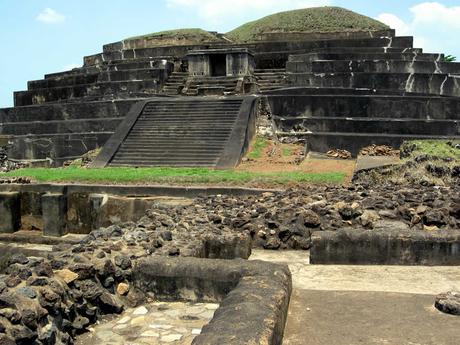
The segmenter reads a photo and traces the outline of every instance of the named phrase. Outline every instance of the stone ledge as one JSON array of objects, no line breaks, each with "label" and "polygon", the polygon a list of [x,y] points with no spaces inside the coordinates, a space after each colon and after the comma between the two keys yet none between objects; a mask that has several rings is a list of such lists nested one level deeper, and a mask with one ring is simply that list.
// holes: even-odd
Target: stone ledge
[{"label": "stone ledge", "polygon": [[352,229],[343,229],[336,232],[330,231],[314,232],[312,236],[312,246],[310,259],[312,264],[324,264],[399,265],[447,266],[460,264],[460,231],[449,231],[441,230],[434,232],[426,232],[418,230],[404,231],[397,229],[387,229],[383,231]]},{"label": "stone ledge", "polygon": [[281,344],[284,330],[292,287],[291,274],[287,266],[268,263],[260,261],[195,259],[148,258],[139,261],[133,271],[135,283],[139,289],[147,293],[152,293],[161,300],[191,300],[221,302],[220,306],[211,322],[203,329],[202,334],[195,338],[193,345],[230,344]]}]

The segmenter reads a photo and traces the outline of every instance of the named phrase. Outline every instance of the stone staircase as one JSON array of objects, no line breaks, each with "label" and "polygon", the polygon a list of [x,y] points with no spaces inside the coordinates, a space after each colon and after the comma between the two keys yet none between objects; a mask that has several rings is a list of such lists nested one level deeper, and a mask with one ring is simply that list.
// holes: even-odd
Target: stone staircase
[{"label": "stone staircase", "polygon": [[174,96],[180,95],[183,88],[188,77],[188,73],[186,72],[173,72],[169,77],[165,84],[163,88],[162,93],[167,95]]},{"label": "stone staircase", "polygon": [[260,92],[272,91],[277,89],[286,87],[288,85],[287,81],[286,70],[284,69],[256,69],[254,73]]},{"label": "stone staircase", "polygon": [[225,95],[239,94],[238,86],[239,78],[229,77],[188,77],[188,73],[180,72],[174,72],[165,84],[162,93],[167,95],[174,96],[180,95],[185,96],[195,96],[202,95],[200,96],[213,95]]},{"label": "stone staircase", "polygon": [[232,167],[237,164],[249,142],[248,128],[255,125],[253,117],[254,113],[254,97],[206,98],[187,97],[178,99],[170,98],[146,102],[145,106],[140,106],[140,112],[128,117],[120,127],[121,131],[116,132],[94,164],[95,167],[107,166],[177,166],[200,167]]}]

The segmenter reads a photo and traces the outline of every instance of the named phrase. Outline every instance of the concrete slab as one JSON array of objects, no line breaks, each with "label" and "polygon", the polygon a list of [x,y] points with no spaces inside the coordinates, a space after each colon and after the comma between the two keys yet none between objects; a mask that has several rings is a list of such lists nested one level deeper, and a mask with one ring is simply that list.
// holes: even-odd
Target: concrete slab
[{"label": "concrete slab", "polygon": [[443,314],[435,309],[433,305],[434,297],[427,295],[369,292],[312,291],[298,289],[293,292],[285,334],[284,345],[393,345],[456,345],[460,343],[460,318]]},{"label": "concrete slab", "polygon": [[380,266],[309,265],[309,251],[274,251],[254,250],[250,260],[261,260],[289,264],[293,277],[293,289],[283,344],[288,345],[430,345],[452,345],[460,343],[460,318],[441,313],[434,308],[435,295],[450,290],[460,290],[460,267]]},{"label": "concrete slab", "polygon": [[388,166],[402,163],[399,157],[389,156],[358,156],[355,171],[358,171],[371,169]]},{"label": "concrete slab", "polygon": [[453,289],[460,290],[460,267],[454,266],[443,267],[409,266],[371,266],[341,265],[309,265],[309,251],[274,251],[254,250],[249,260],[260,260],[288,264],[293,275],[293,283],[294,289],[330,291],[355,291],[378,292],[408,293],[434,295]]}]

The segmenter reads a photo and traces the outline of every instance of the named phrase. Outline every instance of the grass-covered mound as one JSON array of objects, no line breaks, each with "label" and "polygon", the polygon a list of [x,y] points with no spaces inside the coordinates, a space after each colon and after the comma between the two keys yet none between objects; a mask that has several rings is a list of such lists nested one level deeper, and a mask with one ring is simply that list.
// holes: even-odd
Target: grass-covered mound
[{"label": "grass-covered mound", "polygon": [[277,13],[252,22],[247,23],[226,34],[226,37],[236,42],[247,42],[260,40],[261,35],[267,33],[320,33],[343,32],[375,31],[388,29],[388,26],[372,18],[338,7],[316,7]]},{"label": "grass-covered mound", "polygon": [[138,36],[128,38],[124,40],[125,42],[142,40],[149,41],[149,46],[154,45],[162,46],[165,45],[189,45],[205,43],[212,42],[219,42],[222,40],[214,34],[209,32],[202,29],[194,28],[187,29],[181,29],[164,31]]}]

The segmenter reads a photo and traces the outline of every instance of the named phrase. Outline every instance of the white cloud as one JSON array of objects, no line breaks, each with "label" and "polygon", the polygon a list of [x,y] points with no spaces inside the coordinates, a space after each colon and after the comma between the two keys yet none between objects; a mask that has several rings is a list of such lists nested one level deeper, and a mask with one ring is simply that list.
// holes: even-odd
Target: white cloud
[{"label": "white cloud", "polygon": [[406,35],[410,34],[411,29],[409,25],[405,23],[405,22],[395,15],[390,13],[381,13],[376,19],[388,25],[392,28],[396,30],[399,35]]},{"label": "white cloud", "polygon": [[36,18],[36,20],[45,23],[51,24],[64,22],[65,20],[65,16],[54,10],[50,8],[45,8]]},{"label": "white cloud", "polygon": [[426,2],[415,6],[410,9],[414,16],[413,25],[437,24],[441,24],[445,26],[449,26],[455,28],[460,28],[460,6],[448,7],[442,4],[435,2]]},{"label": "white cloud", "polygon": [[423,48],[428,51],[433,52],[443,52],[460,56],[460,49],[456,43],[458,39],[456,31],[460,30],[460,6],[449,7],[437,2],[424,2],[410,8],[411,18],[406,21],[391,13],[382,13],[376,18],[395,29],[398,35],[410,35],[414,36],[414,46]]},{"label": "white cloud", "polygon": [[332,0],[284,0],[282,1],[276,0],[195,0],[167,0],[168,6],[172,8],[185,8],[196,11],[203,19],[210,23],[220,23],[224,20],[228,19],[232,16],[253,16],[255,13],[255,19],[265,15],[270,14],[275,12],[302,8],[318,6],[323,6],[331,4]]}]

